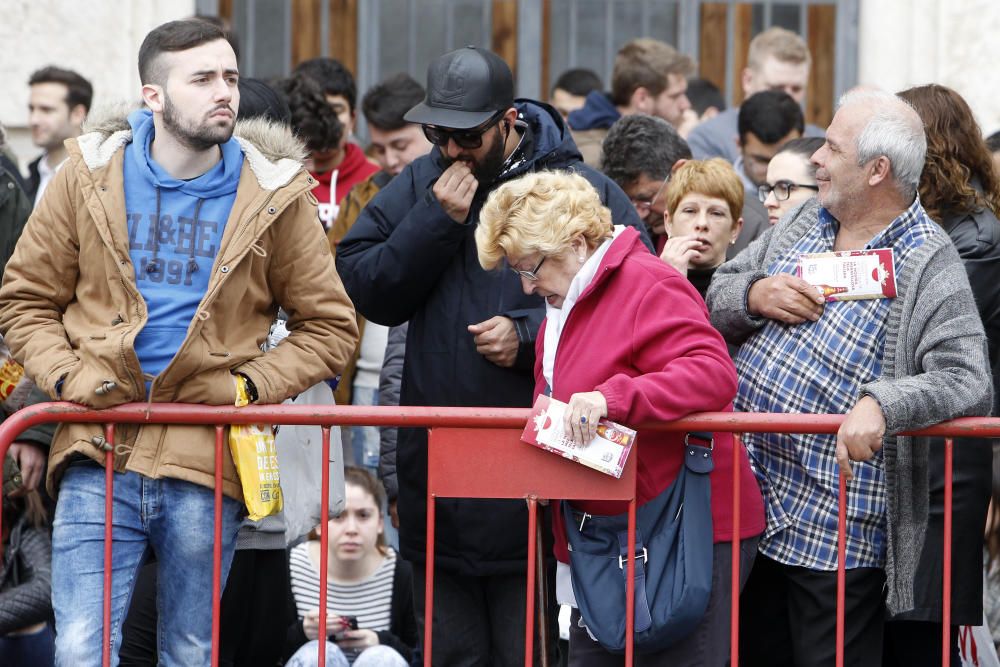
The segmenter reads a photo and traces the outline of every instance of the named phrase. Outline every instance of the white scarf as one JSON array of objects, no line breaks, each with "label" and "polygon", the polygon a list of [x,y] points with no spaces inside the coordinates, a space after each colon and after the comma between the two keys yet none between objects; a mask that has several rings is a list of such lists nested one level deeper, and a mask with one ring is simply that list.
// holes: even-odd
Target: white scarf
[{"label": "white scarf", "polygon": [[613,229],[612,238],[604,241],[594,252],[581,267],[571,282],[561,308],[557,308],[551,305],[546,301],[546,319],[547,323],[544,337],[543,364],[543,374],[550,392],[553,387],[553,377],[554,363],[562,331],[571,311],[580,295],[592,282],[605,255],[614,241],[626,228],[621,225],[616,225]]}]

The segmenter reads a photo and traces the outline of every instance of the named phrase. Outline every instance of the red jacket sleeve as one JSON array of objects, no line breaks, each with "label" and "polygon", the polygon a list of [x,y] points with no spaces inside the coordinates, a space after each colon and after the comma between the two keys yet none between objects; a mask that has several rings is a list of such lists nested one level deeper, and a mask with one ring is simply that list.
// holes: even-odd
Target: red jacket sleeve
[{"label": "red jacket sleeve", "polygon": [[707,310],[693,287],[680,275],[665,278],[649,287],[635,311],[631,337],[631,366],[637,373],[617,373],[596,388],[607,399],[609,419],[626,424],[638,424],[655,421],[671,421],[695,412],[723,410],[732,402],[737,390],[736,371],[722,337],[709,323]]}]

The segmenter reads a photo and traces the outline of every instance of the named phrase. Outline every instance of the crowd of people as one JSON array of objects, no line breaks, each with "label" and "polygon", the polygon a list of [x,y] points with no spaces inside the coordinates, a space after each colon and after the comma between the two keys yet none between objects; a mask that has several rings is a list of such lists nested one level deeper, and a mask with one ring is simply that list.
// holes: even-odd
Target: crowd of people
[{"label": "crowd of people", "polygon": [[[635,426],[640,535],[631,554],[619,526],[626,504],[562,498],[543,511],[545,642],[535,641],[538,664],[620,665],[625,598],[608,592],[625,558],[636,560],[636,665],[727,665],[729,658],[732,577],[739,575],[741,665],[826,667],[835,661],[839,481],[847,481],[845,665],[939,665],[943,649],[958,667],[974,627],[983,661],[1000,641],[1000,488],[990,439],[964,437],[954,449],[950,641],[942,648],[945,466],[943,439],[897,435],[957,417],[997,415],[1000,391],[1000,137],[985,138],[962,95],[936,83],[894,92],[862,87],[845,93],[826,129],[805,122],[811,55],[800,36],[778,27],[762,31],[749,45],[740,106],[728,108],[717,87],[695,76],[694,61],[662,41],[640,37],[619,48],[608,84],[588,69],[571,69],[557,78],[547,100],[515,99],[512,69],[496,53],[470,45],[432,60],[425,85],[401,73],[360,92],[346,66],[328,57],[303,61],[286,78],[267,82],[239,76],[237,41],[219,19],[193,18],[161,24],[139,48],[140,104],[93,111],[93,87],[75,71],[49,65],[29,79],[31,139],[43,151],[22,176],[0,133],[0,352],[3,414],[52,399],[102,408],[133,402],[271,405],[314,389],[353,405],[529,407],[542,394],[566,403],[561,432],[579,447],[594,439],[601,418]],[[78,424],[21,433],[4,460],[0,624],[0,664],[94,665],[108,649],[112,665],[199,665],[211,662],[214,436],[212,427],[170,425],[121,426],[110,444],[94,425]],[[220,665],[307,667],[324,651],[327,665],[405,666],[423,664],[428,460],[425,429],[343,428],[344,508],[324,525],[329,542],[290,528],[292,507],[249,519],[247,473],[227,450],[223,465]],[[437,501],[432,656],[434,665],[512,665],[524,662],[527,507],[514,500],[450,499]],[[671,433],[642,427],[707,411],[846,415],[837,434]],[[866,257],[889,252],[893,287],[879,298],[833,299],[802,275],[803,258],[834,253]],[[105,450],[114,466],[111,645],[102,642]],[[583,543],[611,548],[595,565]],[[734,515],[733,478],[740,481],[739,516]],[[359,110],[366,122],[367,144],[356,133]],[[558,608],[570,610],[561,641]]]}]

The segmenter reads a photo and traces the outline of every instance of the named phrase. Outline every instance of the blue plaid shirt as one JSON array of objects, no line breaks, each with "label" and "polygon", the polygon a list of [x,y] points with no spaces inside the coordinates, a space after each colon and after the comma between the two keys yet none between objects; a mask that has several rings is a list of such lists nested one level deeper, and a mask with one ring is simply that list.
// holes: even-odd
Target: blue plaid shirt
[{"label": "blue plaid shirt", "polygon": [[[737,411],[816,414],[849,412],[860,397],[860,388],[881,376],[886,322],[891,303],[889,299],[828,302],[819,321],[793,326],[770,320],[740,348],[736,361],[740,384],[735,404]],[[761,553],[778,562],[818,570],[836,570],[837,560],[838,467],[835,458],[836,436],[754,433],[744,436],[751,463],[762,488],[766,506],[767,527],[759,547]],[[884,466],[881,452],[868,462],[852,462],[855,479],[848,484],[846,556],[846,568],[884,567],[886,548]],[[897,275],[901,272],[908,255],[935,231],[935,226],[917,200],[864,247],[868,249],[892,247]],[[795,273],[800,253],[832,252],[839,223],[823,208],[814,227],[767,267],[768,274]]]}]

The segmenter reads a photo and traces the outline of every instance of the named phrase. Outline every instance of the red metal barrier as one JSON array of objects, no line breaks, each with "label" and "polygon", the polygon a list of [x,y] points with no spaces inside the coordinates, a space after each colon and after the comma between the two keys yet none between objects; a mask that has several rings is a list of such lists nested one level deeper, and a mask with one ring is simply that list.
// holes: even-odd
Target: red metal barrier
[{"label": "red metal barrier", "polygon": [[[128,423],[198,424],[216,426],[215,544],[213,562],[212,666],[218,665],[219,605],[221,586],[221,465],[226,425],[257,423],[322,426],[324,462],[329,459],[330,425],[363,425],[431,428],[429,486],[435,490],[428,498],[428,583],[433,578],[433,497],[473,493],[470,497],[525,498],[529,504],[530,527],[533,532],[539,498],[580,497],[579,486],[565,487],[568,482],[586,477],[588,491],[599,488],[594,498],[634,499],[634,457],[622,482],[617,481],[516,442],[529,414],[529,409],[448,408],[429,407],[283,406],[214,407],[173,404],[128,404],[100,412],[69,403],[51,403],[27,407],[0,424],[0,459],[18,434],[33,426],[48,422],[104,423],[107,442],[114,443],[114,425]],[[843,415],[811,415],[704,413],[667,424],[639,425],[644,428],[678,432],[696,431],[798,433],[837,433]],[[945,436],[945,488],[942,665],[947,665],[951,611],[952,437],[1000,437],[1000,418],[963,418],[904,435]],[[104,665],[109,665],[110,617],[112,459],[109,451],[105,458],[107,488],[105,537]],[[837,667],[843,666],[844,536],[846,522],[845,481],[841,477],[839,507],[837,630]],[[327,563],[328,467],[324,465],[321,533],[320,636],[326,635],[326,571]],[[738,666],[739,521],[734,522],[733,558],[731,664]],[[533,633],[533,585],[534,533],[529,531],[528,588],[528,618],[526,624],[526,664],[531,664]],[[431,664],[432,583],[427,595],[425,664]],[[489,466],[499,455],[504,462],[531,463],[500,476]],[[468,456],[462,443],[468,441],[470,432],[447,433],[445,429],[476,429],[475,456]],[[468,477],[473,469],[479,470],[479,485],[472,490],[455,482]],[[734,475],[734,517],[739,517],[739,474]],[[320,641],[320,664],[325,664],[325,644]],[[634,562],[629,563],[629,583],[634,579]],[[634,501],[630,506],[630,526],[634,527]],[[628,608],[632,610],[634,590],[627,595]],[[559,473],[539,474],[542,470],[557,469]],[[625,620],[631,630],[633,613]],[[634,532],[630,537],[630,549],[634,549]],[[738,450],[734,448],[734,462],[738,462]]]}]

